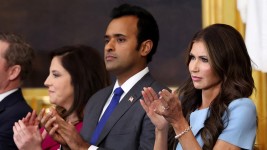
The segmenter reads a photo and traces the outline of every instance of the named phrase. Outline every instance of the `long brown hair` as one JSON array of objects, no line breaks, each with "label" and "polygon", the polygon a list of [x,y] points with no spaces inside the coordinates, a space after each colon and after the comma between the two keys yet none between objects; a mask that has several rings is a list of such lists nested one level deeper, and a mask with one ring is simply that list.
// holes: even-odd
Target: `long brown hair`
[{"label": "long brown hair", "polygon": [[[224,126],[222,118],[225,112],[229,115],[228,109],[228,105],[235,99],[245,97],[249,97],[252,93],[254,88],[254,81],[252,77],[252,71],[251,60],[249,56],[243,39],[239,32],[231,26],[223,24],[213,24],[203,29],[195,34],[190,43],[186,52],[186,63],[188,67],[190,60],[190,52],[194,43],[199,41],[204,43],[208,52],[210,59],[211,66],[222,82],[221,86],[221,90],[219,94],[215,97],[211,104],[209,108],[209,112],[210,116],[206,119],[204,123],[204,128],[200,132],[202,138],[204,143],[203,149],[212,149],[214,146],[219,136],[225,127]],[[191,78],[188,78],[186,81],[178,90],[179,95],[182,99],[182,103],[183,113],[189,123],[190,114],[194,111],[201,105],[202,101],[201,94],[201,90],[194,88],[193,83]]]},{"label": "long brown hair", "polygon": [[74,88],[74,100],[72,105],[69,110],[64,110],[62,107],[58,106],[56,108],[59,113],[64,119],[74,112],[76,112],[78,117],[80,121],[83,120],[83,111],[86,104],[91,96],[99,90],[109,85],[109,75],[106,70],[104,62],[96,50],[91,47],[83,45],[79,45],[75,46],[65,46],[55,50],[51,53],[51,57],[60,56],[62,65],[67,71],[71,77],[71,83]]}]

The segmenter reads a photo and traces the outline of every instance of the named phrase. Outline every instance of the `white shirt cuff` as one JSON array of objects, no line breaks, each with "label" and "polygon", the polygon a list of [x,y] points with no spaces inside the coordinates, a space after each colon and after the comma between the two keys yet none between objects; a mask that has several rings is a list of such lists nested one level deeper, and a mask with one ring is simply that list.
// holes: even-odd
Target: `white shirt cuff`
[{"label": "white shirt cuff", "polygon": [[96,146],[92,145],[87,149],[90,150],[97,150],[99,148]]}]

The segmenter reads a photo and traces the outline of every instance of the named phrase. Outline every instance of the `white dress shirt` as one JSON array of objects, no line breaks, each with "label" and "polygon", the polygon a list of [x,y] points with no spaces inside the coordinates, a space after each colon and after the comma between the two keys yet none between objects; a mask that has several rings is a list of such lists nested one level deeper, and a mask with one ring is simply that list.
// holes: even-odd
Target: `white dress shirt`
[{"label": "white dress shirt", "polygon": [[[147,66],[146,68],[145,68],[141,71],[136,74],[130,78],[120,86],[123,90],[124,92],[121,97],[120,100],[120,102],[123,98],[130,90],[143,76],[149,72],[149,70]],[[119,87],[118,80],[117,80],[113,88],[113,90],[106,103],[102,111],[101,115],[99,119],[100,121],[100,119],[104,113],[110,103],[113,96],[113,93],[116,88]],[[90,150],[97,150],[98,147],[96,146],[92,145],[87,149]]]}]

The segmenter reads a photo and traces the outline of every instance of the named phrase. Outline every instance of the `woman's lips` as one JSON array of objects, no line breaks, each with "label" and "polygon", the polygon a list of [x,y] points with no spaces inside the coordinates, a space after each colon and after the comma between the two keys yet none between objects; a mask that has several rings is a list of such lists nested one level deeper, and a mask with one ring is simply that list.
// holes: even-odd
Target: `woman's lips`
[{"label": "woman's lips", "polygon": [[203,78],[195,76],[191,76],[192,80],[196,82],[201,80]]}]

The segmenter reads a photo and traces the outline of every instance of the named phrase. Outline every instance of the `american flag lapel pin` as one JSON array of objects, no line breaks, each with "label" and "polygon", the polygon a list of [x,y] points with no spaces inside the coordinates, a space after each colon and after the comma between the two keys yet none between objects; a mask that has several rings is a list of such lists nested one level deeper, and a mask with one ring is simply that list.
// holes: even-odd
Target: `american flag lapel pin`
[{"label": "american flag lapel pin", "polygon": [[131,103],[134,99],[132,95],[129,99],[129,100]]}]

